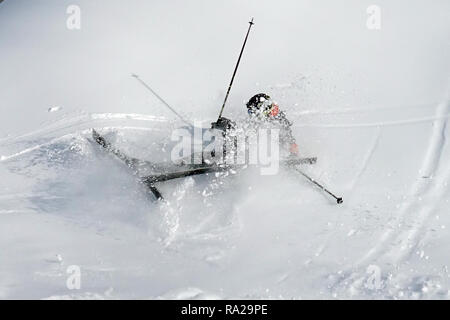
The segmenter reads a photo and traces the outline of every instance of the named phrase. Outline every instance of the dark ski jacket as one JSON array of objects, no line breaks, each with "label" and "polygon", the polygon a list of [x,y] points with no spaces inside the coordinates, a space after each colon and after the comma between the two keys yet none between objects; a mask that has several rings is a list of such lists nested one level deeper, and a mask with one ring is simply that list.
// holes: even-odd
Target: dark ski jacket
[{"label": "dark ski jacket", "polygon": [[267,116],[253,113],[249,113],[249,120],[248,118],[249,125],[256,129],[262,127],[275,128],[280,130],[280,142],[281,146],[288,150],[292,153],[297,153],[297,147],[296,140],[292,132],[292,122],[288,120],[285,111],[280,111],[274,116]]},{"label": "dark ski jacket", "polygon": [[292,127],[292,122],[287,119],[285,112],[280,111],[274,116],[266,116],[249,112],[249,118],[241,124],[243,126],[239,126],[233,121],[223,117],[216,122],[212,123],[212,129],[218,129],[222,131],[224,136],[229,136],[230,131],[241,129],[245,131],[250,130],[257,130],[260,128],[275,128],[280,130],[279,133],[280,143],[282,148],[289,151],[292,154],[298,154],[298,148],[295,137],[293,135],[291,127]]}]

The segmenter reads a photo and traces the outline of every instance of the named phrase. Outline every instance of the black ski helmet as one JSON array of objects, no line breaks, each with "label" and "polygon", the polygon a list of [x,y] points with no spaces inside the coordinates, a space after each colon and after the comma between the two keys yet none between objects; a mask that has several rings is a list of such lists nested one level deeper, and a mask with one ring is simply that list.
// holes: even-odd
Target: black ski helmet
[{"label": "black ski helmet", "polygon": [[253,113],[260,109],[266,101],[271,100],[271,97],[268,95],[264,93],[261,93],[254,95],[247,103],[246,105],[249,113]]}]

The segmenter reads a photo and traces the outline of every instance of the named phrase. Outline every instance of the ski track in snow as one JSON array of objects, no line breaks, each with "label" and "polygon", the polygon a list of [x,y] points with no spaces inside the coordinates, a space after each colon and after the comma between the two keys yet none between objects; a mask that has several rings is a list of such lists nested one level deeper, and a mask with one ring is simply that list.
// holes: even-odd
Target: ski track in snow
[{"label": "ski track in snow", "polygon": [[[91,133],[91,129],[86,129],[74,134],[70,133],[51,140],[45,143],[33,146],[34,147],[27,148],[23,150],[10,155],[4,155],[0,156],[0,162],[5,162],[12,159],[16,158],[31,152],[41,149],[41,148],[50,146],[55,143],[66,140],[79,134],[87,136]],[[114,130],[118,129],[125,130],[154,131],[158,130],[151,128],[140,127],[126,126],[117,126],[111,127],[107,126],[99,127],[96,126],[97,129],[102,130]]]},{"label": "ski track in snow", "polygon": [[388,111],[398,109],[402,110],[414,108],[420,108],[433,106],[440,104],[437,102],[428,102],[430,103],[425,103],[414,105],[400,105],[382,106],[366,107],[360,106],[357,108],[346,108],[326,109],[320,110],[315,109],[305,110],[294,112],[292,114],[297,116],[314,115],[320,116],[327,115],[339,115],[355,113],[365,113],[375,111],[377,112],[382,111]]},{"label": "ski track in snow", "polygon": [[[391,266],[395,268],[408,259],[415,250],[426,233],[425,224],[441,198],[447,192],[446,183],[450,177],[450,165],[441,161],[447,141],[445,134],[447,127],[447,117],[440,116],[450,111],[450,103],[446,101],[438,105],[433,129],[429,139],[428,149],[423,159],[421,168],[415,182],[411,187],[407,200],[403,201],[392,221],[385,227],[386,231],[381,234],[376,246],[372,247],[361,259],[354,264],[346,274],[333,288],[336,289],[339,284],[351,282],[350,290],[359,290],[364,286],[368,276],[360,274],[366,274],[366,266],[376,264],[384,267]],[[446,172],[437,175],[438,170]],[[383,270],[386,275],[387,270]],[[359,272],[354,272],[359,269]]]},{"label": "ski track in snow", "polygon": [[357,183],[366,170],[370,161],[373,156],[376,149],[379,143],[381,131],[381,127],[378,127],[374,135],[374,137],[371,144],[370,143],[370,148],[368,149],[362,162],[362,164],[355,177],[350,184],[349,190],[353,191]]},{"label": "ski track in snow", "polygon": [[[34,147],[27,148],[23,150],[10,155],[4,155],[0,156],[0,162],[5,162],[12,159],[16,158],[31,152],[41,149],[41,148],[49,146],[57,142],[62,141],[70,137],[74,136],[73,134],[69,134],[51,140],[48,142],[41,144],[33,146]],[[80,133],[84,134],[87,132],[82,132]]]},{"label": "ski track in snow", "polygon": [[5,145],[5,146],[16,143],[21,140],[27,139],[29,140],[41,136],[48,136],[52,134],[57,134],[64,130],[65,131],[79,131],[84,126],[89,125],[89,129],[103,122],[102,121],[110,122],[114,120],[133,120],[147,122],[152,122],[163,123],[168,122],[167,118],[141,114],[106,113],[101,114],[99,113],[94,113],[90,114],[82,113],[81,114],[65,116],[44,126],[44,127],[27,133],[0,139],[0,145]]},{"label": "ski track in snow", "polygon": [[[377,246],[370,249],[368,253],[357,263],[358,265],[365,264],[379,252],[385,251],[387,245],[398,232],[397,225],[406,220],[406,216],[413,215],[416,211],[417,206],[421,206],[421,201],[418,199],[429,193],[433,180],[431,179],[424,179],[423,176],[432,177],[436,171],[442,154],[445,141],[445,131],[447,122],[447,118],[442,118],[446,120],[442,120],[436,121],[430,139],[429,147],[425,155],[422,166],[416,181],[412,187],[410,193],[409,200],[403,202],[399,212],[395,215],[395,219],[380,238]],[[439,105],[437,109],[438,119],[443,119],[438,116],[447,112],[450,108],[450,104],[446,102]],[[401,238],[405,236],[401,234],[396,237]]]},{"label": "ski track in snow", "polygon": [[446,121],[450,117],[450,113],[444,113],[446,114],[441,114],[437,116],[429,117],[425,117],[414,119],[403,120],[393,121],[386,121],[370,123],[355,123],[333,124],[312,124],[314,123],[306,124],[299,124],[292,126],[295,128],[309,128],[307,127],[316,128],[339,128],[346,129],[350,128],[381,127],[398,126],[405,125],[418,124],[422,123],[439,121],[441,120]]},{"label": "ski track in snow", "polygon": [[[419,237],[424,234],[420,232],[424,227],[424,223],[433,211],[439,201],[446,190],[444,183],[450,178],[450,164],[441,162],[445,150],[447,141],[445,133],[447,128],[447,119],[435,122],[431,144],[431,149],[429,157],[425,158],[425,164],[422,173],[426,178],[421,179],[427,181],[425,190],[419,191],[415,196],[415,209],[409,211],[410,229],[406,229],[402,234],[398,234],[397,239],[399,245],[393,247],[386,255],[392,257],[391,259],[398,263],[408,257],[409,254],[414,251],[419,241]],[[442,103],[438,109],[438,113],[448,112],[450,108],[450,103]],[[437,174],[441,164],[445,170],[442,174]]]}]

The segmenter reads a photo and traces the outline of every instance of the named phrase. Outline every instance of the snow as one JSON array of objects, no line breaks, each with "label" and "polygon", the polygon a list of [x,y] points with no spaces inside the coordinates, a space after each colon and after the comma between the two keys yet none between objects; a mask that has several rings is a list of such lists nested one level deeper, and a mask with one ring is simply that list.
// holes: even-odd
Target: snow
[{"label": "snow", "polygon": [[49,109],[48,107],[48,112],[50,112],[50,113],[59,111],[63,108],[61,107],[50,107]]},{"label": "snow", "polygon": [[[365,30],[365,6],[352,1],[344,9],[331,0],[316,4],[294,1],[275,3],[270,1],[178,4],[180,11],[169,10],[173,4],[135,2],[123,13],[121,1],[108,1],[108,10],[89,1],[78,1],[83,17],[81,31],[68,31],[65,27],[66,7],[51,1],[41,1],[39,6],[20,0],[0,3],[1,70],[0,85],[6,89],[2,98],[0,128],[0,299],[265,299],[450,299],[449,210],[450,152],[448,119],[450,114],[448,20],[449,1],[419,1],[379,2],[386,15],[381,31]],[[294,129],[302,156],[318,156],[317,164],[302,168],[345,199],[339,206],[302,177],[281,169],[278,175],[261,176],[258,169],[177,179],[158,186],[169,202],[156,204],[128,168],[90,142],[91,128],[95,128],[129,156],[155,161],[170,161],[171,132],[184,125],[129,75],[138,71],[182,116],[208,124],[216,116],[246,28],[246,19],[255,15],[255,23],[224,115],[234,119],[246,117],[243,102],[256,92],[268,91],[295,124]],[[80,267],[80,289],[70,289],[67,285],[73,265]],[[206,11],[201,27],[198,22],[198,11]],[[46,106],[64,105],[58,110],[46,110]],[[109,35],[111,24],[121,32]],[[21,25],[13,21],[27,21],[35,26]]]}]

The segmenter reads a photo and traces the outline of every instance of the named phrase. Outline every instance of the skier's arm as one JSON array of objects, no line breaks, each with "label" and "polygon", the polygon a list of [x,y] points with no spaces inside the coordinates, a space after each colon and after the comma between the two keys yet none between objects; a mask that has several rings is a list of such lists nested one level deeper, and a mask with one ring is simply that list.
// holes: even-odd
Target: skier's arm
[{"label": "skier's arm", "polygon": [[291,127],[292,126],[292,122],[290,122],[287,118],[285,113],[284,112],[280,112],[278,116],[278,119],[281,123],[284,130],[284,132],[282,138],[283,145],[288,148],[289,148],[289,152],[294,155],[298,155],[298,151],[299,152],[295,137],[293,135]]}]

